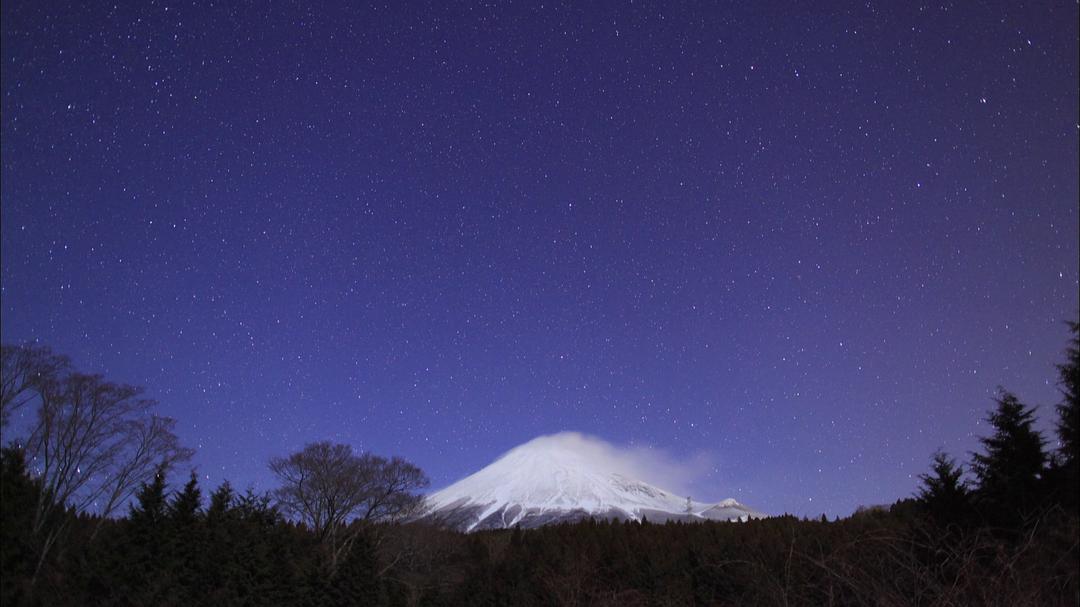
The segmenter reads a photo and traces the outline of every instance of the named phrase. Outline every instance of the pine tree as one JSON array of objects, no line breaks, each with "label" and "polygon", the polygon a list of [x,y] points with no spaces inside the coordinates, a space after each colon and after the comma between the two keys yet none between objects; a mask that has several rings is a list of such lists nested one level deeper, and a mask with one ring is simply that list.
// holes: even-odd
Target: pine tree
[{"label": "pine tree", "polygon": [[379,599],[379,586],[377,564],[374,546],[365,534],[361,533],[355,535],[344,558],[332,578],[329,589],[329,600],[327,604],[347,606],[352,605],[375,605]]},{"label": "pine tree", "polygon": [[239,524],[232,511],[235,495],[230,483],[225,481],[211,494],[205,517],[207,544],[206,553],[202,555],[197,576],[200,583],[210,590],[207,602],[227,603],[238,602],[237,583],[247,579],[240,573],[242,569],[237,557],[237,552],[243,542],[239,540],[243,526]]},{"label": "pine tree", "polygon": [[1073,334],[1070,345],[1067,349],[1067,362],[1058,367],[1064,401],[1056,407],[1060,417],[1057,426],[1057,430],[1061,444],[1061,455],[1065,462],[1076,462],[1080,457],[1080,443],[1078,443],[1078,433],[1080,433],[1080,323],[1068,323]]},{"label": "pine tree", "polygon": [[199,488],[196,473],[192,470],[189,480],[180,492],[175,495],[168,505],[167,512],[168,522],[166,530],[168,536],[165,541],[171,577],[185,582],[175,588],[174,598],[181,604],[197,604],[207,602],[202,593],[208,587],[207,580],[203,575],[202,560],[208,552],[208,539],[200,511],[201,503],[201,492]]},{"label": "pine tree", "polygon": [[164,468],[158,468],[151,483],[143,485],[137,495],[138,504],[130,507],[129,517],[134,524],[149,526],[157,526],[165,519],[167,504],[166,491],[165,472]]},{"label": "pine tree", "polygon": [[970,497],[967,485],[963,478],[963,468],[941,450],[933,454],[931,473],[919,475],[923,485],[916,494],[922,508],[936,523],[945,524],[960,522],[965,518],[970,505]]},{"label": "pine tree", "polygon": [[223,519],[232,508],[234,504],[236,496],[231,484],[226,480],[211,494],[210,501],[207,511],[207,518],[211,521],[219,521]]},{"label": "pine tree", "polygon": [[1067,359],[1065,364],[1058,365],[1059,377],[1063,400],[1056,408],[1059,417],[1056,428],[1060,446],[1057,455],[1057,465],[1054,471],[1054,482],[1059,497],[1066,506],[1074,510],[1080,506],[1080,444],[1078,434],[1080,430],[1080,323],[1073,322],[1068,324],[1073,334],[1070,344],[1066,351]]},{"label": "pine tree", "polygon": [[195,473],[193,470],[189,480],[181,491],[176,495],[168,506],[168,517],[174,524],[184,527],[192,525],[198,518],[201,505],[201,492],[198,486],[198,481]]},{"label": "pine tree", "polygon": [[37,558],[32,536],[30,532],[33,512],[41,493],[41,486],[30,475],[27,469],[24,451],[11,445],[0,450],[0,533],[3,540],[0,546],[0,595],[0,602],[4,605],[19,605],[28,600],[26,595]]},{"label": "pine tree", "polygon": [[164,467],[159,467],[151,482],[143,484],[137,495],[137,504],[130,506],[128,532],[125,536],[123,550],[126,572],[122,581],[123,587],[117,591],[122,595],[128,597],[136,604],[161,604],[168,588],[176,583],[168,578],[170,563],[166,562],[169,550],[168,541],[167,519],[168,503]]},{"label": "pine tree", "polygon": [[997,400],[997,408],[987,419],[994,429],[993,436],[980,438],[986,453],[974,453],[971,467],[977,478],[976,501],[989,522],[1009,526],[1013,526],[1023,521],[1040,504],[1042,493],[1042,477],[1045,472],[1046,456],[1043,449],[1044,439],[1033,427],[1035,409],[1023,405],[1015,395],[1003,390]]}]

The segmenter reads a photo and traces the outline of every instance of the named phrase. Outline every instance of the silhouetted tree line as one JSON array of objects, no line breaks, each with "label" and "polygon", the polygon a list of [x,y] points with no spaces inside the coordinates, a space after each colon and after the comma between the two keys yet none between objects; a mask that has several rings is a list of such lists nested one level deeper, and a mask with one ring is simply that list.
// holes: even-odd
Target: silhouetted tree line
[{"label": "silhouetted tree line", "polygon": [[[27,463],[27,450],[13,444],[0,453],[2,524],[0,602],[5,605],[964,605],[1080,605],[1080,516],[1077,497],[1077,419],[1080,408],[1080,331],[1074,324],[1066,361],[1059,368],[1062,403],[1056,407],[1056,449],[1035,428],[1035,410],[1003,390],[988,417],[991,430],[965,466],[941,451],[935,454],[918,493],[889,507],[863,508],[848,518],[832,521],[784,516],[738,523],[670,523],[588,521],[529,530],[501,530],[464,534],[435,526],[404,522],[419,504],[417,491],[427,485],[423,473],[405,461],[353,453],[347,446],[317,443],[270,463],[282,486],[272,493],[236,492],[226,481],[206,495],[193,473],[183,486],[169,487],[166,475],[175,462],[162,459],[138,487],[124,517],[106,516],[56,501],[42,474]],[[48,516],[63,532],[43,558],[34,523],[42,500],[52,500]]]}]

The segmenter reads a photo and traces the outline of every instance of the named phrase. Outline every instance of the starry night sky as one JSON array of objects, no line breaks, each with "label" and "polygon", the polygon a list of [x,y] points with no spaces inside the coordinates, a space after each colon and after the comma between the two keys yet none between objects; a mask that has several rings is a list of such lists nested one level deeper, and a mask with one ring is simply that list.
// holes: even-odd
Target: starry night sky
[{"label": "starry night sky", "polygon": [[2,11],[2,339],[6,342],[37,340],[116,381],[143,385],[177,426],[206,482],[271,488],[267,459],[324,438],[412,460],[443,487],[536,435],[575,429],[621,445],[650,445],[680,458],[707,457],[712,464],[694,485],[694,499],[735,498],[770,513],[847,514],[860,504],[886,503],[911,494],[937,446],[963,458],[976,446],[999,383],[1040,409],[1049,430],[1058,363],[1078,308],[1078,4],[1071,0],[1020,6],[1013,2],[806,4],[539,3],[119,2],[4,1]]}]

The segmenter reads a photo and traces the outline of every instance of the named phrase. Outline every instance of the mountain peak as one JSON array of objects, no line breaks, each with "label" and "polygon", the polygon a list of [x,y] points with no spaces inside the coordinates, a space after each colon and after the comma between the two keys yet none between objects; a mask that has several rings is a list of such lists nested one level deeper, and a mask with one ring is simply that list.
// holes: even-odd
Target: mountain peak
[{"label": "mountain peak", "polygon": [[568,466],[580,472],[590,471],[595,473],[616,474],[624,471],[617,461],[613,461],[606,449],[607,445],[599,440],[577,432],[564,431],[559,433],[539,436],[507,451],[494,462],[492,466],[500,465],[504,466],[527,463],[540,467],[559,468]]},{"label": "mountain peak", "polygon": [[433,494],[428,497],[428,516],[454,519],[453,525],[467,530],[518,525],[535,526],[557,521],[590,517],[638,520],[647,516],[651,522],[673,518],[740,518],[762,516],[730,499],[717,504],[690,502],[687,498],[634,478],[634,464],[617,456],[617,450],[601,440],[574,432],[561,433],[537,437],[510,450],[483,469]]}]

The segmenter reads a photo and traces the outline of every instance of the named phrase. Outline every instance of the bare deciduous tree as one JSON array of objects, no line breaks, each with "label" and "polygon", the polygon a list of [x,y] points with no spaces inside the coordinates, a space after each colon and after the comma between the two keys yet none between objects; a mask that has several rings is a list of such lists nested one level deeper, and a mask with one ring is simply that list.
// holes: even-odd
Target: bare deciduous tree
[{"label": "bare deciduous tree", "polygon": [[65,508],[77,513],[94,512],[104,518],[109,516],[160,469],[167,469],[191,457],[194,452],[181,446],[174,432],[175,420],[151,414],[156,402],[142,397],[142,388],[108,382],[101,376],[72,372],[67,359],[39,346],[5,346],[3,352],[2,396],[5,421],[19,407],[36,401],[37,410],[26,446],[31,472],[37,477],[42,489],[33,515],[31,532],[37,541],[39,570],[49,552],[63,537],[69,517],[56,516]]},{"label": "bare deciduous tree", "polygon": [[[142,398],[142,388],[106,382],[101,376],[72,373],[61,381],[49,382],[41,392],[41,402],[37,424],[28,442],[28,450],[44,488],[51,496],[51,502],[82,512],[92,510],[103,516],[108,516],[161,467],[169,468],[176,463],[191,458],[192,451],[181,447],[173,431],[174,420],[150,414],[156,401]],[[35,525],[41,525],[48,505],[35,518]]]},{"label": "bare deciduous tree", "polygon": [[18,409],[37,398],[43,383],[53,381],[67,370],[70,364],[66,357],[54,354],[49,348],[33,344],[21,345],[5,345],[0,346],[0,427],[6,427],[12,414]]},{"label": "bare deciduous tree", "polygon": [[284,512],[299,519],[309,526],[328,550],[331,568],[335,568],[339,558],[347,551],[355,534],[348,523],[358,520],[365,523],[393,521],[411,515],[421,505],[423,498],[417,491],[429,485],[427,477],[419,468],[400,458],[388,459],[368,453],[356,455],[348,445],[319,442],[306,445],[303,451],[270,460],[270,468],[282,484],[273,494]]},{"label": "bare deciduous tree", "polygon": [[[189,460],[193,454],[193,450],[182,447],[174,431],[176,423],[174,419],[155,415],[144,416],[139,419],[129,420],[122,430],[124,436],[122,454],[115,462],[110,473],[103,483],[98,511],[106,516],[128,501],[138,488],[152,479],[159,470],[170,470],[178,463]],[[93,532],[92,539],[100,528],[100,523]]]}]

